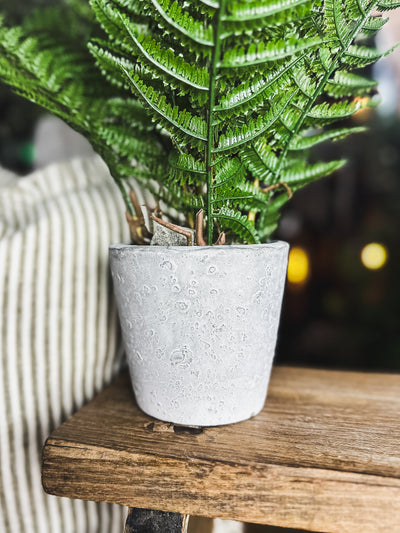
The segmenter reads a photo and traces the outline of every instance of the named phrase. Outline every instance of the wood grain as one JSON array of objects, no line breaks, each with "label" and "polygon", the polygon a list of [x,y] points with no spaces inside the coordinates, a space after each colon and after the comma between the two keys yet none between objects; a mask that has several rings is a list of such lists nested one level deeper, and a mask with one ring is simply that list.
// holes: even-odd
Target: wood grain
[{"label": "wood grain", "polygon": [[189,520],[188,529],[188,533],[213,533],[213,519],[204,517],[190,516]]},{"label": "wood grain", "polygon": [[52,434],[44,448],[43,481],[46,491],[57,495],[188,514],[215,517],[330,533],[362,533],[400,532],[400,376],[315,370],[280,367],[274,369],[265,409],[256,418],[230,426],[193,430],[159,422],[143,414],[135,404],[127,376],[123,376]]}]

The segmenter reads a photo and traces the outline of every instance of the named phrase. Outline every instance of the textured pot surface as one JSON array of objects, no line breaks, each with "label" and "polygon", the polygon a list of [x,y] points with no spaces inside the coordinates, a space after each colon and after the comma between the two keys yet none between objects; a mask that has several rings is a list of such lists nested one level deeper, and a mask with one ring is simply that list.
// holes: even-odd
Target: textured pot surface
[{"label": "textured pot surface", "polygon": [[241,421],[258,413],[264,404],[274,354],[287,266],[288,244],[278,241],[262,245],[217,246],[209,247],[172,247],[117,245],[110,246],[110,263],[123,335],[136,399],[143,411],[162,420],[185,425],[219,425]]}]

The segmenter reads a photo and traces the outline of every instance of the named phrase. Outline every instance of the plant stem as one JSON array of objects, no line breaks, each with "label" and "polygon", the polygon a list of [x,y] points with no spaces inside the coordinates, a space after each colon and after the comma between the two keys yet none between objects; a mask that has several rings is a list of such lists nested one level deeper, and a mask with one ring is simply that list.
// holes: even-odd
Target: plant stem
[{"label": "plant stem", "polygon": [[213,191],[214,167],[212,164],[212,151],[214,144],[214,127],[213,123],[216,93],[216,79],[221,50],[221,31],[222,21],[224,14],[226,0],[221,0],[219,8],[214,17],[213,23],[214,37],[214,45],[209,72],[209,104],[207,122],[206,168],[207,174],[206,206],[208,229],[208,245],[212,246],[213,232],[213,215],[212,211]]}]

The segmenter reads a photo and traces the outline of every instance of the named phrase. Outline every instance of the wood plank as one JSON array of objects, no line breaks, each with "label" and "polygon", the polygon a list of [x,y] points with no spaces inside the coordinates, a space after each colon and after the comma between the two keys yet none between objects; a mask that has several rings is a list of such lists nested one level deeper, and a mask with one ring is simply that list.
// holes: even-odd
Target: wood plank
[{"label": "wood plank", "polygon": [[44,449],[43,480],[46,490],[52,494],[195,515],[199,515],[334,533],[359,532],[361,522],[363,533],[400,532],[400,376],[278,367],[274,369],[265,410],[255,418],[235,425],[197,430],[182,428],[156,421],[142,413],[135,405],[127,377],[123,376],[52,434]]},{"label": "wood plank", "polygon": [[213,533],[214,527],[212,518],[200,517],[191,515],[189,520],[188,529],[188,533]]}]

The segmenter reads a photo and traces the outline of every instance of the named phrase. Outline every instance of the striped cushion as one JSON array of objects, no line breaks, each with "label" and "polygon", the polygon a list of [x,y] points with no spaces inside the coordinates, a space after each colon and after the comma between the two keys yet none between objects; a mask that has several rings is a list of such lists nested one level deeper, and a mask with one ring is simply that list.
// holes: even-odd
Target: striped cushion
[{"label": "striped cushion", "polygon": [[112,298],[108,269],[108,245],[114,242],[129,241],[129,236],[120,195],[101,160],[95,158],[50,166],[23,179],[11,179],[8,174],[0,180],[0,437],[0,533],[121,533],[124,509],[116,506],[75,501],[46,495],[41,488],[40,471],[41,446],[49,433],[104,386],[121,367],[122,353],[115,305]]}]

